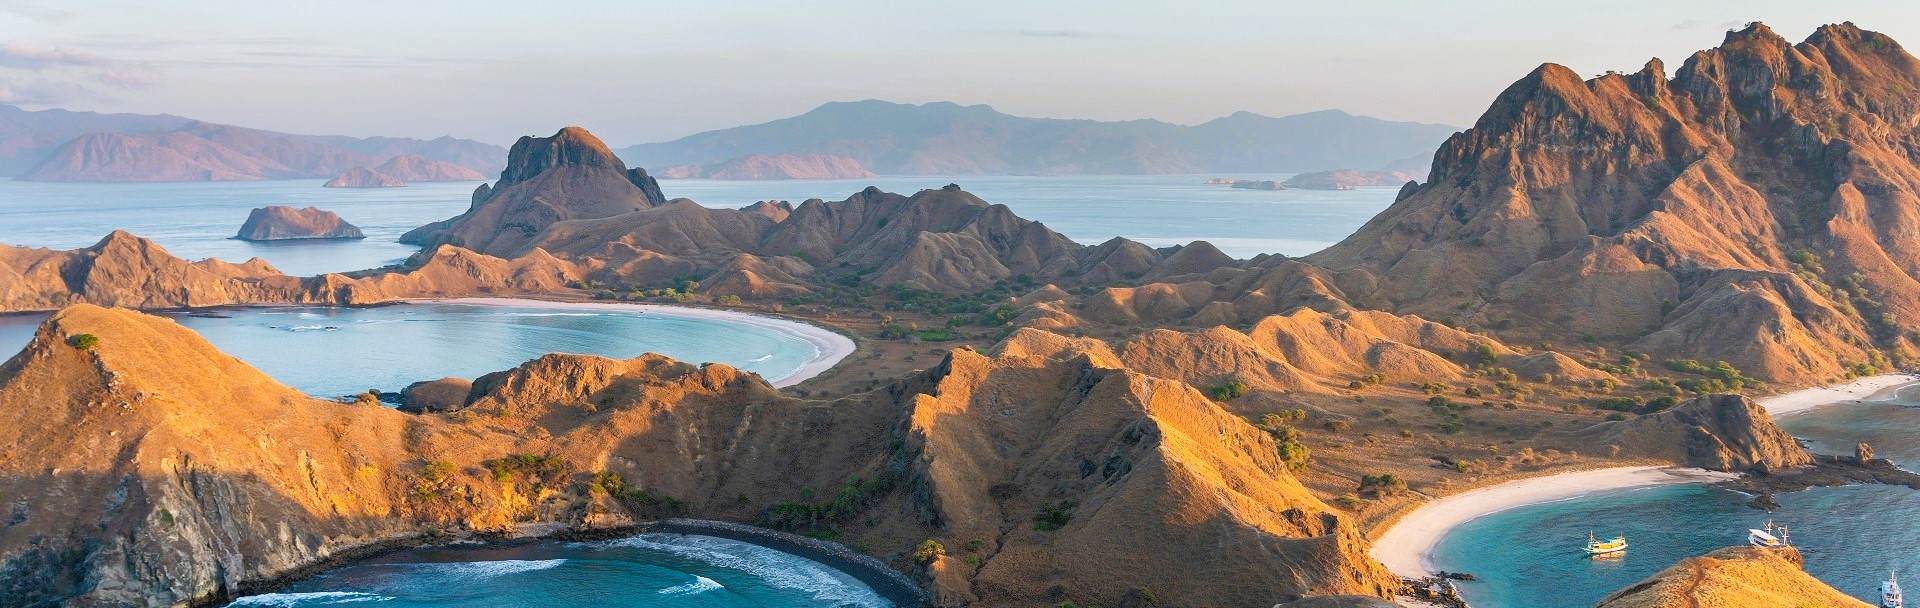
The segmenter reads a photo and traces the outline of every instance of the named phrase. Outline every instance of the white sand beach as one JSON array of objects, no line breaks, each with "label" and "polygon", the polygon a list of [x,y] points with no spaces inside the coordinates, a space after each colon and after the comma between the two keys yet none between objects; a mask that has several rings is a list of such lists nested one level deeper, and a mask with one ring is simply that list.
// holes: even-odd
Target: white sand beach
[{"label": "white sand beach", "polygon": [[425,303],[637,312],[660,315],[717,320],[760,327],[788,334],[803,339],[814,347],[816,353],[808,362],[788,375],[767,380],[775,387],[792,386],[825,372],[854,351],[856,347],[851,339],[834,331],[795,320],[743,312],[705,308],[618,302],[563,302],[516,298],[451,298],[408,300],[402,303]]},{"label": "white sand beach", "polygon": [[1825,405],[1853,401],[1872,401],[1889,399],[1901,388],[1920,382],[1920,376],[1906,373],[1894,373],[1861,378],[1842,384],[1810,388],[1756,399],[1775,419]]},{"label": "white sand beach", "polygon": [[[1421,506],[1404,516],[1374,543],[1371,555],[1399,576],[1425,576],[1435,569],[1431,559],[1434,547],[1449,529],[1479,517],[1522,506],[1571,499],[1600,492],[1672,484],[1716,482],[1737,477],[1733,474],[1694,469],[1651,466],[1634,466],[1571,472],[1505,483],[1441,498]],[[1758,399],[1775,418],[1835,403],[1891,399],[1896,391],[1920,382],[1914,374],[1898,373],[1862,378],[1843,384],[1805,389]]]},{"label": "white sand beach", "polygon": [[1435,546],[1448,530],[1465,522],[1487,515],[1523,506],[1572,499],[1604,491],[1687,483],[1709,483],[1731,479],[1738,475],[1697,469],[1653,466],[1634,466],[1572,472],[1514,481],[1468,491],[1434,500],[1405,515],[1372,545],[1371,555],[1396,574],[1408,577],[1427,576],[1434,570],[1431,558]]}]

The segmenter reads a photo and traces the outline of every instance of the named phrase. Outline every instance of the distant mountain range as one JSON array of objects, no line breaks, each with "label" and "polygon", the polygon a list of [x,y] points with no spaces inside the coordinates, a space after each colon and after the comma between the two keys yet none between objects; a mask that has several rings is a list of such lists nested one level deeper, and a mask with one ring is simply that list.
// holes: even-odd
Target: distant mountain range
[{"label": "distant mountain range", "polygon": [[897,175],[1029,174],[1033,175],[1198,173],[1207,172],[1301,172],[1347,168],[1376,169],[1393,163],[1418,165],[1421,173],[1437,146],[1458,129],[1452,126],[1388,121],[1331,110],[1275,118],[1244,111],[1190,127],[1150,119],[1118,122],[1017,117],[983,105],[962,106],[948,101],[916,105],[871,100],[828,103],[802,115],[760,124],[700,133],[669,142],[637,145],[618,150],[619,155],[640,166],[704,165],[752,155],[828,155],[849,158],[875,173]]},{"label": "distant mountain range", "polygon": [[506,149],[477,141],[448,137],[426,140],[402,138],[295,135],[205,122],[169,115],[105,114],[59,110],[30,111],[0,104],[0,175],[31,181],[124,182],[145,181],[213,181],[266,179],[331,178],[358,166],[372,167],[402,155],[414,155],[483,172],[496,172],[504,166]]}]

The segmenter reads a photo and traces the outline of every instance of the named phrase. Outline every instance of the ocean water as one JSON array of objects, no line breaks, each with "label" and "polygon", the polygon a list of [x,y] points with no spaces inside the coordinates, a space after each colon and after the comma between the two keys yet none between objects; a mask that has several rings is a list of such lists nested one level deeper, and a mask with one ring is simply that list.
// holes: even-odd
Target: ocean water
[{"label": "ocean water", "polygon": [[[407,230],[466,211],[475,183],[417,183],[403,188],[361,189],[322,188],[320,179],[234,182],[135,184],[79,184],[0,181],[0,244],[70,249],[91,245],[116,228],[152,239],[176,255],[195,260],[212,257],[238,263],[257,256],[289,274],[307,275],[365,269],[401,261],[417,250],[396,241]],[[1303,256],[1344,238],[1392,201],[1396,187],[1366,188],[1349,191],[1259,191],[1202,184],[1210,175],[1174,176],[1024,177],[893,177],[852,180],[735,181],[714,180],[666,180],[661,184],[668,197],[689,198],[709,207],[738,208],[760,200],[842,199],[870,185],[906,194],[956,181],[990,202],[1002,204],[1088,245],[1121,235],[1158,247],[1205,239],[1241,258],[1269,252]],[[253,243],[231,239],[253,208],[269,205],[317,206],[334,212],[369,235],[363,240]],[[1282,179],[1288,175],[1221,175],[1255,179]]]},{"label": "ocean water", "polygon": [[[222,309],[192,313],[162,313],[199,333],[223,351],[241,359],[286,384],[314,396],[329,398],[376,389],[395,392],[413,382],[451,376],[472,379],[482,374],[507,369],[547,353],[560,352],[627,358],[654,351],[687,362],[720,362],[760,374],[771,381],[790,375],[818,354],[814,345],[799,336],[769,328],[717,320],[641,312],[439,304],[408,304],[362,308],[280,307]],[[44,315],[0,315],[0,352],[9,357],[25,345]]]},{"label": "ocean water", "polygon": [[[1805,554],[1807,571],[1840,590],[1869,602],[1878,602],[1878,586],[1891,570],[1920,581],[1920,559],[1911,549],[1920,545],[1920,493],[1902,486],[1855,486],[1813,489],[1774,496],[1783,507],[1770,514],[1746,506],[1751,496],[1693,485],[1606,492],[1576,499],[1517,508],[1473,520],[1450,531],[1435,548],[1436,567],[1475,574],[1480,580],[1461,584],[1463,593],[1476,608],[1584,608],[1681,560],[1724,547],[1745,544],[1746,529],[1762,527],[1769,519],[1790,526],[1793,543]],[[1883,457],[1911,470],[1920,464],[1920,388],[1909,388],[1895,401],[1819,408],[1784,418],[1781,425],[1821,453],[1851,453],[1856,443],[1866,440]],[[1626,534],[1632,547],[1621,557],[1590,558],[1580,551],[1590,530],[1604,537]]]},{"label": "ocean water", "polygon": [[240,598],[230,606],[276,607],[338,606],[368,604],[395,608],[594,607],[722,608],[745,607],[825,607],[878,608],[894,606],[862,582],[818,562],[751,544],[711,537],[670,534],[647,534],[625,539],[587,543],[545,542],[516,548],[460,548],[405,551],[327,572],[272,593]]}]

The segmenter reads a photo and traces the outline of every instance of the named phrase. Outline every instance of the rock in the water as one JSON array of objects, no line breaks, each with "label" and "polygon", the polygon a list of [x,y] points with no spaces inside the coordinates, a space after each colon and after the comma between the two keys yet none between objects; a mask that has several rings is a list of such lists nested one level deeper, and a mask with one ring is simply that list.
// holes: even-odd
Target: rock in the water
[{"label": "rock in the water", "polygon": [[1374,186],[1396,186],[1416,178],[1404,172],[1383,170],[1377,171],[1361,171],[1349,169],[1306,173],[1300,174],[1286,180],[1283,184],[1290,188],[1326,190],[1350,190],[1357,187]]},{"label": "rock in the water", "polygon": [[1868,443],[1862,442],[1857,444],[1856,449],[1855,460],[1861,464],[1867,464],[1871,462],[1875,459],[1875,453],[1872,447]]},{"label": "rock in the water", "polygon": [[366,237],[359,228],[343,220],[335,213],[314,207],[300,209],[284,206],[270,206],[253,210],[235,238],[247,241],[264,241],[306,239],[358,239]]},{"label": "rock in the water", "polygon": [[346,172],[325,183],[322,187],[335,188],[371,188],[404,187],[405,183],[398,179],[373,170],[363,166],[356,166]]},{"label": "rock in the water", "polygon": [[1244,189],[1267,190],[1284,190],[1288,187],[1281,182],[1270,180],[1235,180],[1230,183],[1230,187]]}]

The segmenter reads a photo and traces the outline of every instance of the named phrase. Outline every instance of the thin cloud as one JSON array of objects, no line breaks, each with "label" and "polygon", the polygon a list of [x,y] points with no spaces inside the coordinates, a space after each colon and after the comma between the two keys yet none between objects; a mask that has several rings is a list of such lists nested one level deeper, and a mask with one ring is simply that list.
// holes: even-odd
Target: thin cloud
[{"label": "thin cloud", "polygon": [[61,47],[41,47],[15,41],[10,41],[0,45],[0,66],[37,70],[68,66],[101,66],[111,64],[110,60],[95,54]]},{"label": "thin cloud", "polygon": [[112,91],[138,90],[151,86],[158,75],[146,64],[119,60],[87,50],[62,46],[44,46],[18,41],[0,42],[0,103],[39,105],[55,105],[84,100],[117,97]]},{"label": "thin cloud", "polygon": [[1101,34],[1080,30],[1071,30],[1061,29],[1059,30],[1017,30],[1011,33],[1015,36],[1033,38],[1074,39],[1080,39],[1101,37]]},{"label": "thin cloud", "polygon": [[56,23],[68,21],[77,14],[72,11],[42,6],[35,2],[24,0],[0,0],[0,13],[14,14],[37,21],[48,23]]}]

